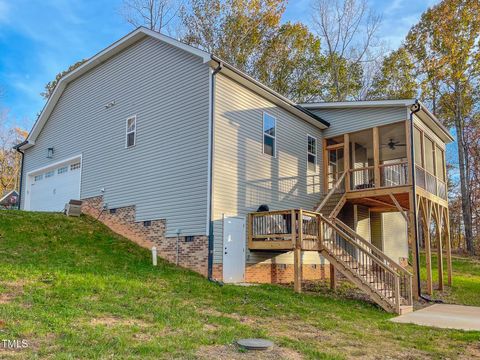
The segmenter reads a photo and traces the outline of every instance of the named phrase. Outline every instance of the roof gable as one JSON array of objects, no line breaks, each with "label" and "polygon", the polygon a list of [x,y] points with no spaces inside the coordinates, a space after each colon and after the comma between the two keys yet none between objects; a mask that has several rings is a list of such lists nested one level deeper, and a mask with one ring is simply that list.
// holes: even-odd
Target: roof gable
[{"label": "roof gable", "polygon": [[119,53],[138,41],[149,36],[176,47],[201,58],[205,64],[212,59],[209,53],[185,44],[175,39],[143,27],[140,27],[114,43],[105,49],[95,55],[83,64],[60,79],[32,128],[25,142],[16,147],[26,149],[34,145],[37,138],[56,105],[67,85],[90,70],[106,61]]}]

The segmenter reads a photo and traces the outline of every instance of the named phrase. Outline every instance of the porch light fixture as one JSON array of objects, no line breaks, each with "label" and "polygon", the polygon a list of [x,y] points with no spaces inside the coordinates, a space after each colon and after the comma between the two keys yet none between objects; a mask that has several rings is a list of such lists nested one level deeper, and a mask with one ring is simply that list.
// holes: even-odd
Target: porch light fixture
[{"label": "porch light fixture", "polygon": [[47,158],[51,159],[52,157],[53,159],[54,149],[53,147],[49,148],[47,150]]}]

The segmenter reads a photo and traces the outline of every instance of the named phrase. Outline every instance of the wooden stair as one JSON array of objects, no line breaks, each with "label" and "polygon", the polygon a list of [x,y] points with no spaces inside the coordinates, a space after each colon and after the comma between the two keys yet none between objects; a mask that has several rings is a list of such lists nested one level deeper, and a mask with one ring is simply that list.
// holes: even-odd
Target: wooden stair
[{"label": "wooden stair", "polygon": [[343,275],[386,311],[401,314],[413,311],[411,280],[411,274],[389,258],[380,250],[361,237],[337,219],[328,219],[322,215],[324,225],[320,253]]}]

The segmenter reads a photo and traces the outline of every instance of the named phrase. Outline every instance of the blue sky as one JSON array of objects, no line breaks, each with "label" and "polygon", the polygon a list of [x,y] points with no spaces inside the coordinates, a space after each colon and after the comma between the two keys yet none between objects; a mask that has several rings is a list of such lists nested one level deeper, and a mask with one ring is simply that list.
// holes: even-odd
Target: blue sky
[{"label": "blue sky", "polygon": [[[40,95],[45,83],[53,79],[56,74],[80,59],[90,57],[130,31],[132,27],[124,22],[118,13],[122,0],[0,0],[0,86],[4,93],[0,99],[0,105],[9,109],[11,118],[19,125],[29,130],[37,115],[43,107],[44,101]],[[392,49],[398,46],[410,27],[417,22],[422,12],[435,3],[435,0],[370,0],[373,7],[383,15],[383,26],[380,31],[380,35]],[[284,19],[309,23],[310,19],[310,0],[290,0]]]}]

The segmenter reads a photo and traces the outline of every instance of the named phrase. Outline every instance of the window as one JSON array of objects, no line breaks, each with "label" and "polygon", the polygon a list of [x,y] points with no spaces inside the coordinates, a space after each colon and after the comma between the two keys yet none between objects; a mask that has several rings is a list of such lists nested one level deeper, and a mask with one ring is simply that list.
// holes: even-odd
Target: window
[{"label": "window", "polygon": [[307,137],[307,152],[308,166],[308,170],[314,171],[316,170],[317,158],[317,140],[316,138],[309,135]]},{"label": "window", "polygon": [[54,171],[52,170],[53,171],[49,171],[45,173],[45,178],[49,178],[54,176]]},{"label": "window", "polygon": [[115,214],[117,209],[116,208],[112,208],[110,209],[109,210],[110,215],[111,214]]},{"label": "window", "polygon": [[43,179],[43,174],[38,174],[40,175],[36,175],[34,178],[35,181],[39,181]]},{"label": "window", "polygon": [[70,169],[71,171],[75,170],[80,169],[81,165],[79,161],[78,163],[75,163],[70,165]]},{"label": "window", "polygon": [[65,167],[59,168],[58,167],[57,174],[62,174],[67,172],[68,171],[68,167],[66,165]]},{"label": "window", "polygon": [[272,116],[267,113],[263,113],[263,153],[275,157],[276,155],[276,119]]},{"label": "window", "polygon": [[127,119],[126,126],[126,148],[130,147],[135,146],[136,140],[136,116],[132,116]]},{"label": "window", "polygon": [[151,221],[149,220],[147,221],[143,221],[143,226],[146,227],[150,227],[151,225]]},{"label": "window", "polygon": [[194,236],[185,236],[185,242],[193,242],[194,240]]}]

